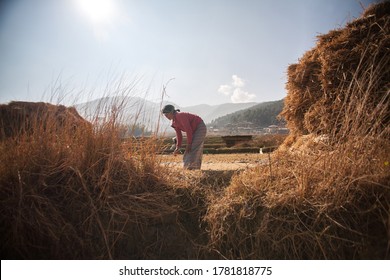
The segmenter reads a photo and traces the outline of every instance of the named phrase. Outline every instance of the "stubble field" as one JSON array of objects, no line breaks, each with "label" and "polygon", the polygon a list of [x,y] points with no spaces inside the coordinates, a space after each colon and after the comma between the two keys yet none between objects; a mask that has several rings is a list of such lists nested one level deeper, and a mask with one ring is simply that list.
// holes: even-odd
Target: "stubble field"
[{"label": "stubble field", "polygon": [[[248,154],[236,153],[234,154],[204,154],[202,164],[201,170],[213,170],[217,171],[232,170],[242,170],[264,164],[268,162],[269,155],[265,154]],[[174,168],[182,168],[183,165],[182,162],[183,155],[160,155],[161,165],[167,166],[171,166]]]}]

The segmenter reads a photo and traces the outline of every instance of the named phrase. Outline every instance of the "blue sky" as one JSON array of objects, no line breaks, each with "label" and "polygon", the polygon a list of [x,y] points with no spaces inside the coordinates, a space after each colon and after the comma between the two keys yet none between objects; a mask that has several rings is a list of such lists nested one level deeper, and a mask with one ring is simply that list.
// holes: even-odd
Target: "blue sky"
[{"label": "blue sky", "polygon": [[316,36],[341,27],[361,14],[365,6],[378,1],[358,0],[54,0],[2,0],[0,6],[0,104],[13,100],[44,101],[64,103],[68,105],[119,93],[139,96],[158,102],[161,98],[161,88],[166,85],[167,96],[163,99],[184,106],[188,106],[206,103],[212,105],[233,102],[261,102],[281,99],[285,97],[286,70],[289,64],[296,63],[303,54],[315,46]]}]

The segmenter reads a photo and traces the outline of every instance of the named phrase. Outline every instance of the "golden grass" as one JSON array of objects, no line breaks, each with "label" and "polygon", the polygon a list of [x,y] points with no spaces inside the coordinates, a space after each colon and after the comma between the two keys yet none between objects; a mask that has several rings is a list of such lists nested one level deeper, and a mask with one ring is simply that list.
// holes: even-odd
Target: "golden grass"
[{"label": "golden grass", "polygon": [[[364,157],[358,154],[353,146],[345,146],[332,152],[302,153],[296,154],[284,152],[277,152],[271,155],[271,166],[264,165],[248,170],[233,177],[231,184],[225,191],[224,195],[211,203],[205,218],[210,228],[210,250],[219,252],[222,257],[232,259],[375,259],[389,258],[389,229],[390,189],[388,183],[390,179],[389,168],[386,164],[390,150],[390,146],[377,143],[377,147],[372,147],[364,152]],[[383,151],[378,153],[378,147],[382,147]]]},{"label": "golden grass", "polygon": [[[349,23],[346,27],[331,31],[324,35],[319,36],[317,46],[303,55],[297,64],[290,65],[288,69],[288,80],[286,87],[288,94],[285,100],[285,106],[281,115],[287,120],[293,137],[309,133],[320,134],[331,134],[337,141],[358,131],[367,135],[372,133],[376,135],[381,132],[388,133],[389,125],[389,81],[390,77],[388,65],[390,64],[388,31],[389,30],[388,1],[371,7],[358,19]],[[383,120],[378,123],[377,118]]]},{"label": "golden grass", "polygon": [[241,172],[219,170],[185,171],[165,166],[156,152],[161,150],[162,142],[152,137],[144,141],[132,140],[124,142],[120,139],[119,111],[113,110],[113,115],[107,115],[104,122],[94,123],[93,129],[71,131],[52,127],[49,120],[36,119],[32,129],[0,141],[0,229],[1,243],[0,252],[2,259],[205,259],[209,258],[234,259],[388,259],[390,255],[390,188],[389,74],[388,37],[383,31],[389,29],[389,1],[368,9],[362,18],[347,25],[346,29],[335,31],[321,37],[318,47],[306,53],[298,64],[289,67],[288,94],[285,103],[284,116],[292,133],[279,150],[271,154],[263,155],[268,160]]},{"label": "golden grass", "polygon": [[129,141],[125,143],[119,139],[119,124],[115,122],[117,116],[107,117],[107,122],[95,124],[93,130],[78,130],[74,133],[67,129],[57,130],[49,119],[41,119],[38,115],[34,125],[28,132],[24,131],[0,142],[0,151],[1,243],[1,255],[3,259],[115,259],[142,258],[188,258],[192,254],[187,235],[180,224],[176,222],[181,213],[185,213],[187,209],[180,206],[180,200],[168,177],[170,173],[162,169],[155,156],[159,142],[151,137],[140,146],[138,141]]},{"label": "golden grass", "polygon": [[217,252],[221,258],[236,259],[388,259],[390,255],[390,173],[389,160],[390,148],[389,113],[390,107],[388,38],[389,14],[381,11],[390,9],[390,3],[386,2],[368,10],[363,17],[350,24],[345,28],[322,36],[316,48],[306,53],[298,64],[290,66],[288,70],[287,96],[283,114],[292,133],[277,152],[273,153],[269,163],[236,175],[222,197],[212,202],[205,217],[210,233],[210,251]]}]

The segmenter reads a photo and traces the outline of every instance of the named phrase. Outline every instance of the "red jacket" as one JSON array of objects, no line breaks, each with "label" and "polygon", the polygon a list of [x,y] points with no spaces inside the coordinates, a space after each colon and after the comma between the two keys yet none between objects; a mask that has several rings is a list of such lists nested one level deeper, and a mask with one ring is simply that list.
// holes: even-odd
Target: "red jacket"
[{"label": "red jacket", "polygon": [[177,147],[181,147],[182,143],[182,131],[186,132],[187,140],[187,144],[192,144],[193,133],[194,133],[197,128],[198,124],[202,122],[203,120],[198,116],[197,115],[185,112],[176,112],[174,115],[172,122],[172,126],[175,130],[176,131],[177,143]]}]

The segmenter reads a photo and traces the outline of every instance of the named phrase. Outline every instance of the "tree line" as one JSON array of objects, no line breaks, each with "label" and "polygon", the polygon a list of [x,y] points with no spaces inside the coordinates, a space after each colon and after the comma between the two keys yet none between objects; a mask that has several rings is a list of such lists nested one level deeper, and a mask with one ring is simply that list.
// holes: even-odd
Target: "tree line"
[{"label": "tree line", "polygon": [[281,126],[286,124],[285,120],[279,117],[279,113],[280,114],[284,106],[284,99],[281,100],[261,103],[247,109],[241,110],[218,118],[214,120],[210,123],[210,126],[217,127],[223,127],[229,124],[233,125],[238,124],[250,123],[256,127],[267,127],[271,125],[277,125]]}]

